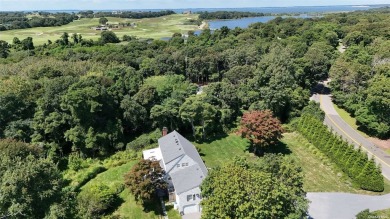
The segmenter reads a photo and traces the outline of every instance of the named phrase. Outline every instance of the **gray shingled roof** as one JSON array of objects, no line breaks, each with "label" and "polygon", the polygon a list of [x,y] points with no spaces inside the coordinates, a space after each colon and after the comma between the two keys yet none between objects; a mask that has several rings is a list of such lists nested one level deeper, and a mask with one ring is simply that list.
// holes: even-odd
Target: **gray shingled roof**
[{"label": "gray shingled roof", "polygon": [[179,144],[181,144],[185,152],[185,154],[192,158],[196,163],[198,163],[204,175],[207,175],[207,169],[204,163],[194,145],[181,135],[175,131],[173,132],[176,133],[179,141]]},{"label": "gray shingled roof", "polygon": [[201,185],[202,182],[205,177],[199,165],[197,164],[185,168],[179,171],[170,174],[170,175],[172,179],[175,190],[177,194],[180,194],[187,191],[197,187]]},{"label": "gray shingled roof", "polygon": [[189,166],[174,173],[170,174],[176,191],[178,194],[200,186],[203,180],[207,175],[208,171],[194,145],[177,132],[173,131],[165,136],[161,137],[158,141],[160,147],[163,160],[166,164],[174,160],[179,157],[186,155],[193,159],[197,164]]},{"label": "gray shingled roof", "polygon": [[162,156],[164,161],[166,164],[170,162],[178,157],[179,157],[185,154],[183,147],[180,143],[178,139],[178,135],[180,134],[175,131],[164,136],[157,140],[160,147]]}]

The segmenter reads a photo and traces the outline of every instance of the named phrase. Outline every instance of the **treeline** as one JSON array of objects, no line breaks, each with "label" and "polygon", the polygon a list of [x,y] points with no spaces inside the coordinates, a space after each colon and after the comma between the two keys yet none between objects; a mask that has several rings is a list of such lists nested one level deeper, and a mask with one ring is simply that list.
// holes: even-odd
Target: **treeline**
[{"label": "treeline", "polygon": [[[128,36],[121,38],[127,44],[112,44],[121,41],[113,32],[105,31],[97,41],[83,39],[81,35],[64,33],[59,40],[40,46],[30,47],[32,39],[11,44],[1,43],[0,54],[7,54],[7,59],[0,59],[0,123],[0,134],[2,138],[12,138],[42,145],[48,153],[54,156],[63,156],[73,151],[89,156],[109,153],[125,148],[128,143],[138,136],[165,126],[200,140],[225,132],[236,126],[237,120],[245,110],[270,110],[284,123],[300,115],[307,103],[312,87],[319,81],[327,78],[329,70],[338,56],[338,38],[344,38],[355,28],[361,27],[356,22],[376,17],[370,25],[380,25],[389,18],[383,13],[368,14],[360,13],[346,14],[334,14],[314,19],[277,18],[270,22],[253,24],[247,29],[225,27],[215,31],[205,30],[198,36],[190,33],[188,39],[183,39],[180,34],[175,34],[169,41],[155,40],[141,40]],[[385,31],[379,30],[375,33],[385,38]],[[203,84],[203,93],[196,95]]]},{"label": "treeline", "polygon": [[272,14],[266,13],[260,13],[250,12],[230,11],[223,11],[209,12],[205,11],[203,12],[198,12],[199,16],[199,19],[204,20],[212,20],[219,19],[217,20],[228,19],[236,19],[248,17],[254,17],[267,16]]},{"label": "treeline", "polygon": [[94,15],[96,17],[113,17],[128,18],[137,19],[148,18],[152,18],[170,15],[175,14],[175,12],[171,10],[164,10],[160,11],[141,11],[137,12],[133,11],[129,11],[109,12],[95,12]]},{"label": "treeline", "polygon": [[360,129],[371,135],[386,139],[390,137],[390,76],[389,72],[390,64],[390,41],[384,37],[379,37],[375,38],[372,36],[375,32],[370,35],[366,35],[364,31],[356,30],[346,35],[343,41],[348,47],[345,53],[340,56],[330,70],[330,75],[332,78],[331,86],[333,90],[334,101],[340,106],[356,117]]},{"label": "treeline", "polygon": [[373,158],[369,160],[366,153],[362,152],[360,148],[358,150],[354,149],[354,146],[334,135],[322,122],[322,121],[312,116],[304,115],[295,124],[295,128],[316,147],[329,157],[338,167],[352,179],[354,183],[362,189],[366,190],[379,192],[384,190],[384,180],[382,175],[380,166],[377,166]]},{"label": "treeline", "polygon": [[68,24],[73,21],[78,19],[77,15],[73,13],[72,14],[66,13],[42,13],[29,19],[26,16],[29,14],[21,12],[0,12],[0,31],[15,29],[23,29],[27,28],[40,27],[59,26]]},{"label": "treeline", "polygon": [[[335,62],[330,70],[330,76],[332,79],[331,86],[335,103],[356,117],[359,129],[371,135],[386,139],[390,138],[390,102],[389,104],[390,82],[389,72],[390,64],[390,45],[389,41],[390,37],[386,30],[389,26],[390,19],[388,15],[390,11],[388,7],[379,10],[375,10],[364,12],[358,12],[347,15],[340,16],[335,20],[345,26],[342,43],[348,48]],[[381,16],[387,15],[386,18]]]}]

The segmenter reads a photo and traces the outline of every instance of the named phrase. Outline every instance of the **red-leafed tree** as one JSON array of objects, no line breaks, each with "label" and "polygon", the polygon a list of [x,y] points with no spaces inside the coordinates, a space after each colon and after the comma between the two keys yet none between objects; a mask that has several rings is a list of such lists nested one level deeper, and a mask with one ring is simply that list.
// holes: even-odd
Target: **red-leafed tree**
[{"label": "red-leafed tree", "polygon": [[145,160],[141,160],[136,164],[134,165],[130,172],[125,175],[125,184],[130,190],[135,197],[136,201],[140,201],[142,203],[148,202],[153,200],[153,199],[157,198],[156,193],[159,188],[163,190],[167,188],[166,182],[163,179],[165,172],[160,166],[158,161]]},{"label": "red-leafed tree", "polygon": [[282,136],[283,129],[282,129],[280,121],[277,118],[273,117],[271,110],[265,110],[263,111],[252,111],[244,114],[241,121],[241,127],[238,132],[243,137],[247,138],[251,142],[254,149],[254,153],[257,154],[262,153],[263,151],[271,146],[276,144]]}]

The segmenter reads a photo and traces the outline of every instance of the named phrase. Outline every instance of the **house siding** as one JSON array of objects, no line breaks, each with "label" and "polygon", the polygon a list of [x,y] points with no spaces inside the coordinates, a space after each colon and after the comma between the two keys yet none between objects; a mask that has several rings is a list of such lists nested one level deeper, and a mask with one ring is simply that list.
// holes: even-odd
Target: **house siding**
[{"label": "house siding", "polygon": [[[201,200],[202,200],[200,195],[201,193],[201,191],[199,187],[197,187],[188,191],[178,195],[179,198],[176,200],[179,200],[178,205],[179,203],[179,212],[183,212],[185,207],[187,206],[196,205],[198,210],[190,213],[200,212],[200,204]],[[192,196],[190,200],[188,200],[187,196],[188,196],[190,195]],[[195,195],[195,200],[193,199],[193,195]]]}]

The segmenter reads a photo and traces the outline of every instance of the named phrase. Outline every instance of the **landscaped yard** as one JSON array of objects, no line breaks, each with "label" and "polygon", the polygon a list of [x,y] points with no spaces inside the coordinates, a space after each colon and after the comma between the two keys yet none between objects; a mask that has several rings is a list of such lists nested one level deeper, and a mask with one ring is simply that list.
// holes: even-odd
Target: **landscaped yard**
[{"label": "landscaped yard", "polygon": [[[113,30],[119,38],[126,34],[126,35],[135,36],[141,38],[147,38],[160,39],[164,37],[171,37],[175,32],[186,33],[190,30],[197,30],[199,26],[193,25],[184,25],[184,23],[190,19],[197,19],[198,15],[194,14],[187,15],[179,14],[172,15],[154,18],[135,19],[131,19],[108,17],[109,23],[135,23],[136,27],[132,28],[128,27]],[[11,44],[15,36],[21,40],[28,37],[32,37],[35,45],[41,45],[49,40],[53,42],[58,39],[64,32],[68,32],[70,36],[74,33],[82,34],[83,39],[90,39],[97,40],[100,36],[101,31],[97,31],[90,28],[99,25],[99,18],[95,18],[91,19],[87,18],[82,18],[84,19],[74,21],[69,24],[63,26],[49,27],[42,27],[2,31],[0,35],[0,40],[4,40]]]},{"label": "landscaped yard", "polygon": [[[297,133],[285,133],[282,142],[280,151],[284,151],[289,156],[293,156],[302,168],[305,175],[304,183],[304,187],[307,192],[345,192],[365,194],[380,194],[357,189],[352,186],[348,177],[346,176],[334,165],[317,149],[301,136]],[[194,143],[201,149],[202,158],[205,162],[207,167],[212,168],[218,165],[223,165],[224,163],[231,162],[235,156],[244,156],[255,162],[257,158],[254,154],[247,151],[249,144],[246,140],[234,134],[213,141],[208,143],[198,144]],[[390,183],[386,180],[385,193],[390,192]]]},{"label": "landscaped yard", "polygon": [[[134,219],[142,218],[149,219],[157,219],[161,217],[160,212],[161,206],[157,204],[158,205],[149,206],[150,209],[144,209],[141,204],[135,203],[134,196],[130,193],[129,189],[125,188],[119,195],[122,200],[122,204],[117,208],[113,215],[117,215],[121,217],[119,218]],[[132,167],[137,161],[131,161],[127,163],[117,167],[112,168],[100,174],[96,177],[83,186],[81,189],[83,189],[95,183],[99,183],[104,184],[110,187],[115,187],[120,185],[124,183],[124,175],[129,172]],[[177,211],[173,209],[169,209],[168,214],[170,218],[177,219],[181,218]]]}]

